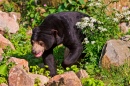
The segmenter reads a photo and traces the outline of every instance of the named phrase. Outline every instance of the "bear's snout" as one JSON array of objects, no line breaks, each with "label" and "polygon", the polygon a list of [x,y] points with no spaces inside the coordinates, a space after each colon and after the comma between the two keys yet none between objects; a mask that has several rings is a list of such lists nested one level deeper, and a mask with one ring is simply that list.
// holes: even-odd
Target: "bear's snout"
[{"label": "bear's snout", "polygon": [[35,56],[36,57],[41,57],[43,53],[45,48],[37,43],[34,43],[32,47],[32,52]]}]

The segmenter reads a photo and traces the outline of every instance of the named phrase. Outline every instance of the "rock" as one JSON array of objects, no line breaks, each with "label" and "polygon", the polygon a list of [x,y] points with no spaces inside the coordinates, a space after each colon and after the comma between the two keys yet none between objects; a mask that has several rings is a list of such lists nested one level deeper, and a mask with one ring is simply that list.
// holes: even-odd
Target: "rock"
[{"label": "rock", "polygon": [[120,23],[119,25],[121,32],[126,33],[130,30],[130,24],[128,22],[128,24],[125,22]]},{"label": "rock", "polygon": [[75,74],[77,75],[79,79],[85,78],[89,78],[89,76],[87,72],[85,70],[81,69],[78,73]]},{"label": "rock", "polygon": [[15,20],[16,21],[21,19],[21,14],[19,13],[14,12],[10,12],[9,15],[9,16]]},{"label": "rock", "polygon": [[122,37],[121,36],[121,40],[125,41],[129,41],[130,39],[130,35],[126,35]]},{"label": "rock", "polygon": [[[40,80],[40,86],[46,86],[44,84],[46,84],[49,80],[46,76],[43,76],[43,75],[38,75],[38,74],[31,74],[30,72],[29,76],[33,79],[33,81],[35,81],[36,78],[38,78]],[[33,83],[34,83],[34,82]]]},{"label": "rock", "polygon": [[9,14],[5,12],[1,12],[0,10],[0,30],[6,32],[8,31],[10,33],[16,33],[19,29],[19,25],[16,21],[16,19],[15,21],[16,17],[15,19],[9,16]]},{"label": "rock", "polygon": [[82,85],[79,78],[78,79],[77,75],[72,71],[68,72],[63,73],[65,74],[57,75],[55,76],[50,79],[47,85],[48,86],[82,86]]},{"label": "rock", "polygon": [[26,71],[16,66],[12,68],[11,68],[9,72],[8,81],[9,86],[34,86],[33,79],[32,81],[31,77],[25,72]]},{"label": "rock", "polygon": [[4,35],[5,32],[1,30],[3,28],[0,28],[0,34]]},{"label": "rock", "polygon": [[25,69],[27,73],[28,72],[29,72],[28,62],[24,59],[14,58],[16,57],[9,57],[11,58],[7,61],[12,62],[13,62],[17,65],[16,66],[22,69]]},{"label": "rock", "polygon": [[130,57],[130,50],[129,49],[130,45],[130,41],[115,40],[111,40],[107,41],[107,42],[102,51],[102,52],[99,64],[103,67],[106,68],[110,68],[112,64],[113,67],[114,66],[118,66],[122,65],[127,62],[129,61]]},{"label": "rock", "polygon": [[15,49],[12,43],[2,35],[0,33],[0,48],[4,49],[8,46],[12,47],[11,48],[11,49],[15,50]]},{"label": "rock", "polygon": [[0,86],[9,86],[7,84],[3,83],[1,83]]}]

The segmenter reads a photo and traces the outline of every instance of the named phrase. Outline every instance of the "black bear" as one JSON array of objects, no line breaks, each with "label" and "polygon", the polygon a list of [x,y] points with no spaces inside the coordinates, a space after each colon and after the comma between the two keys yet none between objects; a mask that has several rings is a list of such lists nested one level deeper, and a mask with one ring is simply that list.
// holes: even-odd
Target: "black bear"
[{"label": "black bear", "polygon": [[83,42],[84,36],[82,33],[81,29],[76,27],[76,23],[82,20],[80,19],[84,17],[89,17],[88,15],[78,12],[61,12],[59,13],[51,14],[45,18],[41,25],[33,29],[33,33],[31,39],[32,48],[32,52],[35,56],[36,57],[41,57],[42,55],[43,60],[46,65],[48,65],[48,69],[50,70],[50,76],[52,76],[56,75],[56,67],[53,54],[53,48],[60,44],[62,44],[69,49],[69,53],[68,54],[64,59],[62,63],[62,66],[65,68],[70,66],[77,62],[78,58],[81,56],[83,49],[82,40]]}]

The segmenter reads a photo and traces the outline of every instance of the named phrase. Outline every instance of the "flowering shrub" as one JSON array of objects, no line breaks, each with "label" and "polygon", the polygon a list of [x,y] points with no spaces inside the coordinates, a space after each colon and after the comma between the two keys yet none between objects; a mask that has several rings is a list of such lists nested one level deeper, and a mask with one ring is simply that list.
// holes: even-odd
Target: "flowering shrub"
[{"label": "flowering shrub", "polygon": [[115,9],[116,13],[115,14],[115,19],[114,17],[115,22],[129,22],[130,20],[130,9],[127,7],[122,7],[122,12],[120,12]]},{"label": "flowering shrub", "polygon": [[114,16],[113,15],[109,16],[106,13],[107,5],[105,5],[102,1],[98,0],[99,1],[91,0],[91,1],[89,0],[86,4],[87,11],[86,11],[88,15],[92,16],[90,17],[86,17],[82,18],[82,20],[81,21],[76,23],[77,28],[78,28],[82,29],[83,35],[84,33],[86,37],[83,42],[84,46],[84,50],[83,53],[86,53],[86,56],[84,60],[82,61],[85,62],[84,68],[86,68],[89,73],[93,73],[95,72],[91,70],[94,70],[95,66],[98,66],[98,64],[100,57],[102,49],[107,40],[115,38],[119,38],[121,35],[120,31],[119,30],[118,23],[120,22],[117,22],[113,21]]},{"label": "flowering shrub", "polygon": [[[87,34],[90,34],[88,33],[93,32],[97,30],[97,32],[98,30],[100,34],[101,33],[107,31],[107,29],[102,27],[102,23],[99,21],[98,21],[95,19],[91,17],[85,17],[83,18],[82,18],[81,22],[77,22],[76,24],[77,28],[83,29],[82,30],[84,35],[85,33],[86,37],[86,38],[85,38],[83,43],[88,44],[89,42],[88,38],[87,38]],[[91,44],[94,44],[95,42],[96,41],[91,41]],[[97,25],[98,23],[98,27]]]}]

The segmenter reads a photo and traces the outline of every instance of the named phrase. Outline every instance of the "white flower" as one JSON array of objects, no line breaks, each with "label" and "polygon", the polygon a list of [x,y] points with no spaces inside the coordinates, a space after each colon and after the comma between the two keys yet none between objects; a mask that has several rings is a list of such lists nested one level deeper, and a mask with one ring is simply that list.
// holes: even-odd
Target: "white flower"
[{"label": "white flower", "polygon": [[89,43],[88,38],[84,38],[84,43],[87,44]]},{"label": "white flower", "polygon": [[126,18],[129,22],[130,20],[130,16]]},{"label": "white flower", "polygon": [[122,11],[128,10],[130,8],[128,7],[122,7]]},{"label": "white flower", "polygon": [[127,11],[127,15],[130,15],[130,11]]},{"label": "white flower", "polygon": [[97,21],[97,20],[91,17],[90,16],[91,20],[92,23]]},{"label": "white flower", "polygon": [[107,29],[102,27],[98,27],[98,30],[99,28],[100,32],[104,32],[108,30]]},{"label": "white flower", "polygon": [[94,6],[94,3],[91,3],[87,6]]},{"label": "white flower", "polygon": [[88,25],[90,28],[94,28],[94,27],[93,23],[89,23]]},{"label": "white flower", "polygon": [[118,19],[117,18],[113,18],[114,21],[117,22],[118,22]]},{"label": "white flower", "polygon": [[98,0],[100,2],[103,0]]},{"label": "white flower", "polygon": [[81,19],[83,19],[83,21],[89,21],[90,20],[89,17],[85,17]]},{"label": "white flower", "polygon": [[98,24],[103,24],[103,22],[98,21],[97,20]]},{"label": "white flower", "polygon": [[84,38],[85,41],[88,41],[88,38]]},{"label": "white flower", "polygon": [[125,16],[127,16],[129,14],[126,12],[121,13]]},{"label": "white flower", "polygon": [[95,41],[91,41],[91,44],[95,44]]},{"label": "white flower", "polygon": [[116,13],[115,16],[119,17],[121,15],[118,13]]},{"label": "white flower", "polygon": [[95,3],[96,6],[101,6],[103,4],[99,3]]}]

